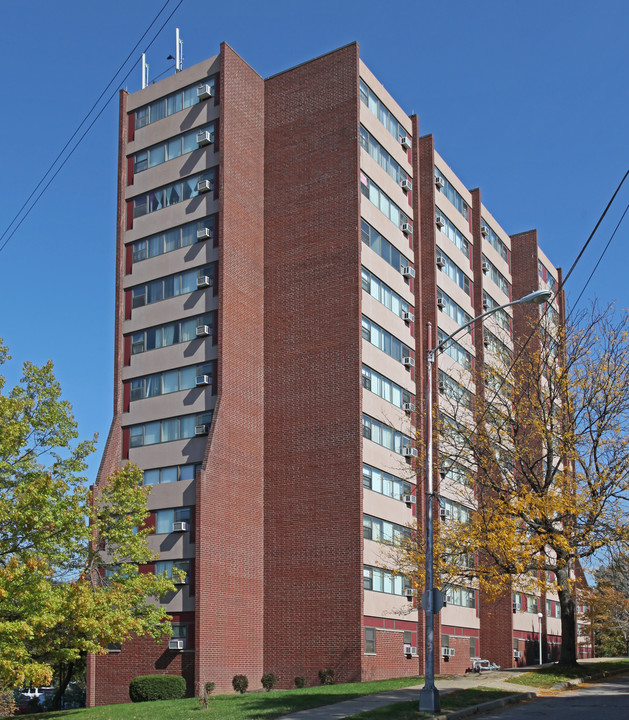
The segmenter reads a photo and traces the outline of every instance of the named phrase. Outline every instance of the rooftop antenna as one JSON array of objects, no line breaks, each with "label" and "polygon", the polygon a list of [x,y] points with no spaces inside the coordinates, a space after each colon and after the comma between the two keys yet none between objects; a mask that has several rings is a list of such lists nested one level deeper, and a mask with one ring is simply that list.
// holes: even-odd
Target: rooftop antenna
[{"label": "rooftop antenna", "polygon": [[183,68],[183,41],[180,37],[179,28],[176,28],[176,72],[180,72]]},{"label": "rooftop antenna", "polygon": [[149,83],[149,65],[146,61],[145,52],[142,55],[142,63],[141,67],[142,73],[142,89],[146,88]]}]

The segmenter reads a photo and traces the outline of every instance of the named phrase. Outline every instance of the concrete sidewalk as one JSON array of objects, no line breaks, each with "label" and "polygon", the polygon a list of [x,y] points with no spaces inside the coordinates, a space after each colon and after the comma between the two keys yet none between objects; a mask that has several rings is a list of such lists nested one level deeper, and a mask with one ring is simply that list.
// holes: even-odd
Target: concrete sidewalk
[{"label": "concrete sidewalk", "polygon": [[[356,714],[404,701],[419,701],[419,693],[424,683],[412,687],[369,695],[325,706],[299,711],[282,716],[277,720],[338,720]],[[520,693],[530,697],[537,694],[538,689],[519,685],[505,684],[505,680],[530,670],[529,667],[515,670],[495,671],[478,674],[474,673],[449,677],[437,678],[435,684],[441,695],[461,689],[466,689],[480,686],[508,690],[516,694]]]}]

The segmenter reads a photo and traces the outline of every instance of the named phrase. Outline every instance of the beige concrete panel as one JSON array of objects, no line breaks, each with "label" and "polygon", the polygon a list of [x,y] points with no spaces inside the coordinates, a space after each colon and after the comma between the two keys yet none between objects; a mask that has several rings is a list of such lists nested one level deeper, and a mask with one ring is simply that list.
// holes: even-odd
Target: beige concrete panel
[{"label": "beige concrete panel", "polygon": [[409,282],[407,282],[400,272],[395,269],[364,243],[362,243],[361,264],[394,291],[411,306],[415,306],[415,300],[414,295],[411,291]]},{"label": "beige concrete panel", "polygon": [[131,333],[149,327],[160,325],[187,317],[206,313],[218,308],[218,296],[214,296],[212,288],[193,291],[194,292],[171,298],[133,309],[131,319],[123,322],[123,333]]},{"label": "beige concrete panel", "polygon": [[191,506],[195,504],[195,480],[187,480],[185,481],[175,482],[152,485],[147,504],[150,510],[165,508],[171,508],[185,506]]},{"label": "beige concrete panel", "polygon": [[133,241],[190,222],[201,219],[207,216],[218,212],[219,200],[214,198],[214,192],[208,192],[168,207],[134,219],[133,228],[125,232],[125,243]]},{"label": "beige concrete panel", "polygon": [[391,567],[391,563],[388,559],[389,553],[388,547],[384,544],[371,540],[365,539],[363,545],[363,564],[378,567]]},{"label": "beige concrete panel", "polygon": [[[438,327],[440,328],[448,335],[453,333],[460,327],[457,322],[444,312],[439,312],[437,320],[438,320]],[[474,356],[475,352],[474,346],[472,342],[472,337],[470,333],[462,332],[453,339],[455,341]],[[439,356],[442,357],[444,353]]]},{"label": "beige concrete panel", "polygon": [[122,368],[122,379],[127,380],[137,377],[194,364],[201,364],[218,358],[218,347],[212,344],[211,338],[205,338],[192,341],[133,355],[131,357],[131,364]]},{"label": "beige concrete panel", "polygon": [[201,463],[208,437],[198,437],[137,448],[129,448],[129,461],[136,464],[142,468],[155,468],[186,464]]},{"label": "beige concrete panel", "polygon": [[[183,585],[174,593],[164,598],[161,604],[164,605],[168,613],[189,612],[194,611],[195,607],[194,597],[191,598],[189,594],[189,589],[187,585]],[[194,559],[193,555],[190,559]]]},{"label": "beige concrete panel", "polygon": [[360,122],[365,128],[382,146],[401,167],[406,171],[409,176],[412,176],[412,167],[408,159],[408,153],[402,146],[399,141],[395,138],[391,134],[365,104],[361,102],[360,111]]},{"label": "beige concrete panel", "polygon": [[[409,260],[412,265],[414,262],[414,252],[409,244],[409,240],[399,228],[395,225],[367,198],[361,192],[361,216]],[[414,223],[414,235],[418,235],[417,223]]]},{"label": "beige concrete panel", "polygon": [[[458,265],[461,270],[473,281],[473,270],[470,263],[470,259],[450,240],[448,236],[443,233],[437,228],[437,232],[435,234],[437,250],[437,254],[442,251],[454,262]],[[467,296],[469,302],[469,296]]]},{"label": "beige concrete panel", "polygon": [[478,628],[480,624],[479,618],[476,615],[476,609],[464,607],[449,604],[442,609],[439,615],[441,624],[474,628]]},{"label": "beige concrete panel", "polygon": [[544,265],[557,282],[558,276],[557,269],[540,247],[538,245],[538,258]]},{"label": "beige concrete panel", "polygon": [[483,239],[482,248],[483,253],[507,279],[512,284],[512,278],[510,268],[508,262],[504,260],[495,248],[485,239]]},{"label": "beige concrete panel", "polygon": [[450,201],[444,193],[437,189],[435,196],[437,211],[441,211],[464,236],[473,246],[473,237],[468,222],[458,210]]},{"label": "beige concrete panel", "polygon": [[363,462],[390,474],[399,479],[411,482],[415,482],[414,474],[410,464],[400,455],[383,447],[369,440],[363,439]]},{"label": "beige concrete panel", "polygon": [[415,431],[411,425],[410,420],[410,416],[390,403],[384,400],[368,390],[363,389],[363,412],[371,417],[384,423],[397,431],[402,432],[411,437],[413,437]]},{"label": "beige concrete panel", "polygon": [[149,536],[149,547],[154,551],[160,554],[160,560],[177,560],[194,557],[194,544],[189,542],[189,532],[183,533],[153,534]]},{"label": "beige concrete panel", "polygon": [[211,387],[196,388],[131,402],[129,412],[123,414],[122,422],[126,425],[133,425],[159,419],[163,419],[205,412],[214,408],[216,400],[211,391]]},{"label": "beige concrete panel", "polygon": [[536,613],[521,612],[519,611],[513,614],[513,629],[519,631],[535,633],[539,632],[539,619]]},{"label": "beige concrete panel", "polygon": [[[473,318],[475,315],[471,297],[467,293],[444,272],[440,271],[436,276],[438,286],[467,313]],[[442,317],[450,318],[444,312],[440,312],[438,317]],[[442,324],[439,319],[439,324]]]},{"label": "beige concrete panel", "polygon": [[389,174],[361,147],[360,154],[360,165],[361,169],[401,210],[413,220],[413,209],[408,200],[408,196]]},{"label": "beige concrete panel", "polygon": [[377,96],[386,106],[389,111],[394,114],[399,123],[405,128],[410,136],[412,133],[412,124],[409,116],[401,107],[378,80],[361,59],[359,62],[359,75]]},{"label": "beige concrete panel", "polygon": [[197,149],[192,152],[153,167],[134,175],[134,183],[126,188],[125,199],[130,199],[136,196],[177,181],[192,175],[199,174],[210,168],[217,166],[219,161],[219,154],[214,144]]},{"label": "beige concrete panel", "polygon": [[410,348],[414,350],[415,340],[409,331],[411,326],[364,290],[362,292],[362,310],[363,314],[383,328]]},{"label": "beige concrete panel", "polygon": [[415,382],[411,378],[410,372],[400,363],[394,360],[369,342],[363,339],[362,346],[362,359],[365,364],[407,390],[413,394],[416,394]]},{"label": "beige concrete panel", "polygon": [[413,608],[413,604],[404,597],[390,594],[366,590],[363,592],[364,598],[364,615],[368,616],[396,618],[412,622],[417,620],[417,610]]},{"label": "beige concrete panel", "polygon": [[511,247],[511,239],[508,233],[505,231],[497,220],[483,203],[481,203],[481,216],[484,221],[489,224],[491,228],[499,237],[510,250]]},{"label": "beige concrete panel", "polygon": [[[492,281],[488,274],[484,276],[483,283],[484,287],[491,296],[501,305],[505,304],[511,301],[511,300],[507,294],[503,292],[501,288]],[[509,276],[507,279],[510,280]]]},{"label": "beige concrete panel", "polygon": [[557,635],[561,636],[562,632],[561,621],[559,618],[552,618],[547,616],[547,633],[553,635]]},{"label": "beige concrete panel", "polygon": [[410,525],[413,521],[412,510],[405,503],[364,488],[363,495],[363,512],[368,515],[383,519],[404,526]]},{"label": "beige concrete panel", "polygon": [[190,67],[163,79],[157,84],[152,84],[128,96],[127,105],[128,112],[134,110],[158,98],[199,82],[208,77],[219,72],[220,56],[216,55],[210,58]]},{"label": "beige concrete panel", "polygon": [[472,197],[470,192],[439,153],[435,149],[434,157],[435,165],[470,206],[472,205]]},{"label": "beige concrete panel", "polygon": [[218,260],[219,249],[213,246],[212,241],[203,241],[132,264],[132,273],[123,277],[123,288],[128,288],[162,277],[176,273],[186,271],[209,264]]}]

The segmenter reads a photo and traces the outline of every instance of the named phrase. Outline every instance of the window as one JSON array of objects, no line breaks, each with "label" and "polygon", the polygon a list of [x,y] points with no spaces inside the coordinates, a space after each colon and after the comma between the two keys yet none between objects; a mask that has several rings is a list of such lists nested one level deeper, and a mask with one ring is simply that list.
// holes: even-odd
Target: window
[{"label": "window", "polygon": [[509,262],[509,251],[507,247],[487,222],[483,219],[481,219],[481,223],[487,228],[486,240],[499,254],[505,262]]},{"label": "window", "polygon": [[437,215],[440,215],[444,222],[444,225],[440,228],[442,233],[446,235],[461,252],[469,259],[470,255],[470,246],[468,241],[464,236],[448,218],[444,215],[442,210],[436,208]]},{"label": "window", "polygon": [[409,312],[410,308],[409,304],[387,285],[383,283],[380,279],[364,268],[361,268],[361,277],[362,289],[369,293],[373,297],[399,317],[402,317],[402,312]]},{"label": "window", "polygon": [[173,466],[143,470],[143,485],[151,485],[181,481],[194,480],[196,472],[200,467],[200,464],[189,464],[185,465]]},{"label": "window", "polygon": [[492,333],[488,329],[484,328],[484,341],[485,347],[491,351],[504,364],[509,365],[512,359],[513,354],[510,348],[500,340]]},{"label": "window", "polygon": [[411,631],[404,631],[403,634],[403,644],[406,645],[413,645],[413,632]]},{"label": "window", "polygon": [[402,362],[402,358],[411,356],[411,349],[378,325],[363,316],[362,319],[362,337],[399,362]]},{"label": "window", "polygon": [[401,137],[406,136],[410,138],[410,133],[406,131],[393,115],[379,99],[361,78],[360,81],[360,96],[361,100],[378,119],[398,142]]},{"label": "window", "polygon": [[435,179],[441,179],[443,183],[443,188],[440,188],[440,190],[463,216],[468,223],[470,218],[470,208],[468,204],[445,176],[435,167],[434,170]]},{"label": "window", "polygon": [[469,508],[455,501],[445,498],[440,498],[440,505],[441,509],[445,510],[446,518],[463,523],[470,523],[472,518],[472,510]]},{"label": "window", "polygon": [[373,540],[379,542],[398,543],[408,537],[410,532],[408,528],[394,523],[367,515],[363,515],[363,535],[364,539]]},{"label": "window", "polygon": [[215,362],[209,362],[204,364],[166,371],[134,379],[130,381],[131,386],[130,401],[148,398],[194,388],[196,387],[196,378],[207,374],[208,380],[207,385],[211,385],[214,372]]},{"label": "window", "polygon": [[212,420],[212,411],[200,414],[196,414],[148,422],[129,427],[129,444],[131,448],[139,447],[195,437],[195,427],[205,425],[210,425]]},{"label": "window", "polygon": [[473,406],[473,394],[459,383],[441,370],[438,373],[439,387],[439,391],[444,393],[447,397],[451,398],[454,402],[459,404],[466,408],[471,410]]},{"label": "window", "polygon": [[448,585],[445,589],[446,602],[451,605],[453,605],[470,608],[475,608],[476,605],[475,600],[475,591],[472,589],[456,586]]},{"label": "window", "polygon": [[363,437],[397,453],[401,454],[402,448],[411,446],[411,438],[380,422],[366,415],[363,415]]},{"label": "window", "polygon": [[199,148],[197,141],[197,133],[205,131],[209,132],[214,143],[215,123],[213,122],[205,126],[196,128],[181,135],[176,136],[158,144],[142,150],[137,153],[133,156],[134,164],[134,173],[136,174],[163,163],[189,153]]},{"label": "window", "polygon": [[206,228],[209,232],[210,238],[215,237],[216,216],[212,215],[199,221],[174,228],[167,231],[138,240],[132,243],[132,258],[134,263],[163,254],[197,243],[197,231]]},{"label": "window", "polygon": [[401,210],[399,206],[388,197],[369,177],[362,172],[360,174],[362,194],[370,200],[396,227],[401,228],[403,223],[411,222],[409,217]]},{"label": "window", "polygon": [[215,185],[216,168],[211,168],[203,173],[185,178],[176,182],[144,193],[133,198],[133,217],[137,218],[176,204],[182,201],[199,196],[199,182],[205,180],[209,181],[213,190]]},{"label": "window", "polygon": [[438,300],[441,300],[443,306],[441,309],[444,313],[450,317],[462,326],[472,321],[472,317],[466,312],[442,290],[438,286],[437,293]]},{"label": "window", "polygon": [[208,84],[214,93],[215,88],[216,78],[217,77],[213,76],[200,81],[200,82],[159,99],[136,110],[135,113],[135,128],[138,129],[164,118],[198,103],[197,88],[200,84]]},{"label": "window", "polygon": [[197,328],[207,326],[211,336],[213,331],[215,312],[211,312],[203,315],[150,328],[131,335],[131,354],[133,355],[156,349],[190,341],[196,339]]},{"label": "window", "polygon": [[401,575],[396,575],[390,571],[369,566],[364,566],[363,571],[363,589],[378,592],[382,592],[401,596],[405,594],[405,589],[407,585]]},{"label": "window", "polygon": [[[472,355],[454,340],[450,340],[446,345],[443,351],[466,369],[472,371],[473,363]],[[446,333],[442,329],[438,328],[438,344],[442,343],[447,337]]]},{"label": "window", "polygon": [[[505,309],[495,311],[492,316],[504,330],[508,332],[511,337],[512,332],[512,323],[511,316],[507,313]],[[499,307],[500,304],[494,299],[483,289],[483,309],[488,310]]]},{"label": "window", "polygon": [[440,464],[440,473],[443,480],[447,479],[453,482],[470,488],[473,484],[472,478],[470,476],[470,472],[465,470],[463,466],[457,463],[454,463],[441,457]]},{"label": "window", "polygon": [[526,595],[526,613],[532,613],[537,614],[538,610],[538,598],[534,596],[530,595]]},{"label": "window", "polygon": [[363,365],[362,370],[362,377],[363,387],[390,403],[401,409],[403,408],[403,403],[410,403],[411,397],[409,392],[378,373],[367,366]]},{"label": "window", "polygon": [[369,154],[392,178],[398,185],[403,180],[407,180],[409,176],[373,136],[361,125],[360,130],[360,141],[361,145]]},{"label": "window", "polygon": [[470,650],[470,658],[478,657],[477,638],[474,637],[470,637],[469,640],[470,646],[469,644]]},{"label": "window", "polygon": [[538,260],[538,265],[539,277],[546,283],[548,287],[551,291],[555,292],[556,288],[556,281],[550,272],[540,260]]},{"label": "window", "polygon": [[364,628],[365,644],[365,654],[376,654],[376,628],[368,628]]},{"label": "window", "polygon": [[401,268],[413,264],[403,255],[387,240],[372,227],[365,220],[361,219],[361,231],[362,241],[399,272],[401,272]]},{"label": "window", "polygon": [[386,472],[380,470],[368,465],[363,464],[363,487],[384,495],[401,501],[404,494],[411,494],[413,487],[411,484]]},{"label": "window", "polygon": [[494,283],[511,299],[511,287],[508,281],[493,264],[488,260],[484,254],[482,256],[482,261],[487,264],[488,269],[487,274]]},{"label": "window", "polygon": [[188,636],[189,624],[175,623],[171,623],[171,637],[174,639],[182,639],[187,640]]},{"label": "window", "polygon": [[157,575],[166,574],[168,578],[173,578],[173,568],[182,571],[186,574],[185,578],[182,584],[188,584],[189,582],[191,562],[190,560],[178,560],[176,561],[171,560],[157,561],[155,564],[155,574]]},{"label": "window", "polygon": [[466,294],[471,295],[471,287],[469,278],[448,256],[444,254],[442,250],[438,249],[437,253],[443,260],[444,264],[441,268],[442,272],[452,279]]},{"label": "window", "polygon": [[136,308],[181,295],[197,291],[197,279],[205,276],[209,278],[209,284],[213,287],[216,262],[200,268],[186,271],[154,280],[142,285],[134,286],[131,291],[132,299],[132,308]]},{"label": "window", "polygon": [[188,506],[181,508],[175,508],[158,510],[155,514],[156,518],[155,531],[156,534],[167,534],[173,532],[173,524],[176,522],[190,522],[191,518],[191,510]]}]

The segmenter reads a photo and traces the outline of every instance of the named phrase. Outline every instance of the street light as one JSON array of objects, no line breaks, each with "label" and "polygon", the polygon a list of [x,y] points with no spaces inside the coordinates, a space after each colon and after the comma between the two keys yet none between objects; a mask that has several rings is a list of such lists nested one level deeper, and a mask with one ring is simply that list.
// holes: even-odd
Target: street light
[{"label": "street light", "polygon": [[542,623],[543,613],[538,611],[539,629],[539,661],[540,667],[543,663],[542,650]]},{"label": "street light", "polygon": [[[439,692],[434,684],[434,619],[436,602],[442,597],[440,593],[434,586],[433,507],[433,439],[432,416],[432,371],[435,355],[459,334],[475,323],[505,308],[525,303],[540,304],[546,302],[553,296],[549,290],[536,290],[517,300],[490,309],[479,315],[460,327],[431,349],[433,341],[432,336],[432,324],[427,322],[427,347],[426,410],[426,500],[425,545],[426,549],[425,570],[425,592],[422,598],[422,605],[425,612],[425,684],[420,692],[419,711],[436,713],[440,711]],[[437,607],[437,613],[442,607]]]}]

